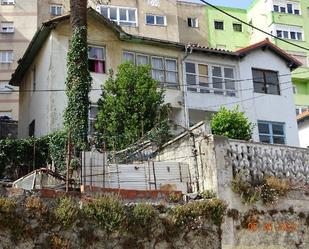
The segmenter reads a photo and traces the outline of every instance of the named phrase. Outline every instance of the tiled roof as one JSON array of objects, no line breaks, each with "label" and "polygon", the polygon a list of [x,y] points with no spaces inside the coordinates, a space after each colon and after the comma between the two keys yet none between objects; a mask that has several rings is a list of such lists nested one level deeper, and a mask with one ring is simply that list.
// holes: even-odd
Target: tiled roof
[{"label": "tiled roof", "polygon": [[290,68],[294,69],[302,65],[302,63],[292,56],[285,51],[274,44],[267,38],[266,39],[262,41],[248,46],[244,48],[240,49],[236,51],[240,56],[244,56],[249,53],[257,49],[263,48],[267,48],[271,50],[280,56],[280,57],[288,62]]},{"label": "tiled roof", "polygon": [[306,111],[302,113],[297,116],[297,121],[300,121],[306,119],[304,118],[309,118],[309,111]]}]

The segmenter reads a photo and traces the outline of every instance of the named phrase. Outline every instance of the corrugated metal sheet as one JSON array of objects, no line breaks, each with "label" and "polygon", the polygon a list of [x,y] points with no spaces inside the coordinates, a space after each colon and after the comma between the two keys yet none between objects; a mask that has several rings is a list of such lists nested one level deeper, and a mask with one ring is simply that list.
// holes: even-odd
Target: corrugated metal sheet
[{"label": "corrugated metal sheet", "polygon": [[187,194],[187,192],[190,181],[189,176],[189,169],[188,164],[176,162],[155,162],[151,161],[139,164],[107,164],[106,160],[106,156],[101,153],[95,152],[85,152],[83,158],[83,184],[101,187],[144,190],[154,189],[173,190],[179,190]]}]

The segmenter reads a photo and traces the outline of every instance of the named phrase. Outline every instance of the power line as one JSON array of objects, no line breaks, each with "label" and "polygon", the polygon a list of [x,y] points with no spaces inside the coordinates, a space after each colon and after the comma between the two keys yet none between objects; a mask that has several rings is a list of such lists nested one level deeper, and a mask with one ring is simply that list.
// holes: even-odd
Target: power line
[{"label": "power line", "polygon": [[[10,90],[10,92],[24,93],[31,92],[35,93],[46,92],[64,92],[67,90],[65,89],[38,89],[34,90],[28,89],[30,90]],[[253,80],[262,79],[262,77],[254,77],[256,78],[251,78],[235,80],[226,80],[218,82],[214,82],[210,83],[211,82],[206,82],[206,84],[218,85],[223,84],[228,84],[238,82],[244,82]],[[195,87],[200,86],[196,84],[177,84],[177,88],[179,86],[185,86],[194,88]],[[274,78],[287,76],[291,76],[293,74],[281,74],[283,75],[278,75],[269,77],[269,79]],[[101,91],[104,89],[100,88],[93,88],[89,90],[92,91]],[[279,82],[279,85],[291,83],[294,83],[291,81],[288,81],[284,82]],[[237,91],[242,91],[251,90],[255,88],[246,88],[248,89],[244,89],[234,90]],[[308,73],[306,72],[298,72],[300,73],[295,73],[297,74]],[[224,90],[229,90],[233,91],[233,89],[221,89]],[[215,90],[220,90],[220,88],[215,88]],[[149,89],[146,86],[142,88]],[[116,88],[119,89],[127,89],[125,88]],[[212,77],[207,77],[210,78]]]},{"label": "power line", "polygon": [[309,48],[307,48],[289,41],[276,36],[255,26],[242,20],[239,18],[225,11],[220,8],[209,3],[204,0],[200,0],[200,1],[209,6],[232,18],[252,28],[257,30],[274,38],[291,45],[305,50],[308,51],[309,51]]}]

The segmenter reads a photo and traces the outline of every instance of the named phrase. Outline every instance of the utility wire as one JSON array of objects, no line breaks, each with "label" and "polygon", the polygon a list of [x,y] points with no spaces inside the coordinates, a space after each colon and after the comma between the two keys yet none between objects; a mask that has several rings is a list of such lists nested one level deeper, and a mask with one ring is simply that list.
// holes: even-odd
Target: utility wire
[{"label": "utility wire", "polygon": [[[64,92],[67,90],[63,89],[37,89],[35,90],[29,89],[25,90],[10,90],[10,92],[17,92],[21,93],[26,92],[24,93],[31,92],[35,93],[46,92]],[[243,79],[237,80],[226,80],[218,82],[205,82],[204,84],[220,85],[221,84],[229,84],[237,82],[242,82],[260,79],[262,79],[262,77],[256,77],[254,78]],[[186,86],[190,88],[198,87],[200,85],[194,84],[177,84],[177,88],[179,86]],[[273,77],[269,77],[269,79],[274,78],[274,79],[278,77],[290,76],[292,74],[281,74],[283,75],[278,75]],[[89,90],[92,91],[101,91],[104,89],[100,88],[93,88]],[[284,82],[279,82],[279,85],[291,83],[294,83],[291,81],[288,81]],[[255,88],[246,88],[248,89],[244,89],[234,90],[237,91],[245,91],[250,90]],[[229,90],[233,91],[233,89],[221,89],[224,90]],[[306,73],[308,72],[300,72],[296,74]],[[220,88],[216,88],[215,90],[220,90]],[[143,87],[146,89],[148,89],[148,87]],[[118,88],[116,89],[120,89],[122,88]],[[123,88],[121,89],[125,89],[127,88]],[[207,77],[210,78],[212,77]]]},{"label": "utility wire", "polygon": [[294,43],[279,37],[261,29],[251,24],[246,22],[239,18],[225,11],[218,7],[211,4],[204,0],[200,0],[200,1],[209,6],[232,18],[252,28],[257,30],[274,38],[281,41],[296,47],[303,49],[307,51],[309,51],[309,48],[307,48],[305,47]]}]

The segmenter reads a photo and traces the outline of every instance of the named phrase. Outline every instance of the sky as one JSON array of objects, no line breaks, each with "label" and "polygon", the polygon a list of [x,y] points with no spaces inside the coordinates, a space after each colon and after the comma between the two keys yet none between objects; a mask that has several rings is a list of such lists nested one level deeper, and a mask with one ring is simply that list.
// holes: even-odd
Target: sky
[{"label": "sky", "polygon": [[[253,0],[205,0],[211,4],[213,4],[219,6],[224,6],[240,8],[247,8]],[[198,0],[193,0],[196,2],[201,2]]]}]

